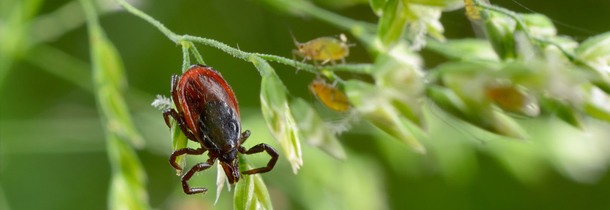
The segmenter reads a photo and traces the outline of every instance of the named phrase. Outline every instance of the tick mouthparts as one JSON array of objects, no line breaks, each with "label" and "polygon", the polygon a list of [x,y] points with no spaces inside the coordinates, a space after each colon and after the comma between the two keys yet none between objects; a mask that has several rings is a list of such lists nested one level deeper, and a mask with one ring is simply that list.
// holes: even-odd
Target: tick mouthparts
[{"label": "tick mouthparts", "polygon": [[233,175],[235,178],[235,182],[239,181],[240,177],[239,160],[240,159],[236,158],[233,163],[232,169],[233,171]]},{"label": "tick mouthparts", "polygon": [[239,181],[240,176],[239,171],[239,160],[237,159],[235,159],[233,164],[229,163],[221,162],[221,164],[224,170],[229,182],[229,184],[233,184]]}]

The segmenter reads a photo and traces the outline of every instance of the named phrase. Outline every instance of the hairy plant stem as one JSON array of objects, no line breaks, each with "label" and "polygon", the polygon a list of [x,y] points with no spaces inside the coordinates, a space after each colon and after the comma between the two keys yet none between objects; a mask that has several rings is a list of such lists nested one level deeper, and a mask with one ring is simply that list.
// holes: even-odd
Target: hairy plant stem
[{"label": "hairy plant stem", "polygon": [[197,49],[192,42],[189,42],[190,47],[189,48],[191,52],[195,57],[198,63],[205,65],[205,63],[201,55]]},{"label": "hairy plant stem", "polygon": [[[143,12],[132,6],[123,0],[115,0],[129,12],[145,20],[156,27],[170,39],[177,44],[183,45],[183,46],[193,42],[202,44],[216,48],[235,57],[251,63],[250,56],[256,56],[268,61],[272,61],[287,65],[296,67],[312,73],[319,73],[320,68],[313,65],[300,62],[295,63],[294,60],[280,56],[246,52],[239,50],[216,40],[188,35],[179,35],[171,31],[160,22]],[[350,71],[354,72],[367,73],[372,69],[372,64],[358,64],[354,65],[325,66],[324,69],[333,70]],[[197,50],[193,46],[191,51],[201,64],[203,60]],[[339,21],[345,26],[354,24],[353,22],[345,20]],[[329,18],[327,14],[322,16]],[[263,74],[264,73],[259,70],[259,73]]]},{"label": "hairy plant stem", "polygon": [[297,15],[306,14],[313,17],[342,29],[347,30],[370,50],[378,52],[383,51],[382,46],[375,44],[377,27],[378,25],[362,21],[352,19],[337,14],[316,6],[310,2],[302,0],[280,1],[282,0],[266,0],[261,2],[277,7],[281,10],[286,11],[292,11],[291,14],[296,16]]},{"label": "hairy plant stem", "polygon": [[572,62],[579,60],[576,56],[566,50],[560,45],[554,42],[549,40],[545,40],[534,36],[527,30],[526,25],[522,19],[520,18],[518,14],[512,11],[499,7],[483,3],[479,0],[473,0],[473,3],[478,7],[491,11],[497,12],[505,15],[513,19],[516,23],[518,28],[522,29],[527,38],[536,42],[540,44],[547,44],[552,45],[556,47]]},{"label": "hairy plant stem", "polygon": [[343,29],[348,30],[357,38],[363,43],[369,46],[373,46],[373,39],[374,33],[377,29],[377,25],[361,21],[354,20],[334,13],[320,8],[309,2],[296,0],[298,1],[285,1],[277,2],[277,5],[285,7],[288,10],[296,10],[305,13],[325,22],[336,26]]},{"label": "hairy plant stem", "polygon": [[186,72],[188,70],[191,64],[190,59],[189,46],[184,44],[182,45],[183,59],[182,71],[183,73]]}]

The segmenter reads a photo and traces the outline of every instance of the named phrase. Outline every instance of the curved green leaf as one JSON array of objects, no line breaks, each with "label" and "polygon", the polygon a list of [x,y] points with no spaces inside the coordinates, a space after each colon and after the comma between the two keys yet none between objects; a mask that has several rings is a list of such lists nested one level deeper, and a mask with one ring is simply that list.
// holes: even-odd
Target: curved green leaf
[{"label": "curved green leaf", "polygon": [[431,39],[427,41],[426,48],[434,51],[441,54],[450,59],[457,60],[491,60],[495,61],[499,59],[497,55],[489,42],[485,40],[480,39],[468,38],[463,39],[451,39],[441,42]]},{"label": "curved green leaf", "polygon": [[487,37],[496,53],[502,59],[507,59],[515,57],[515,45],[513,35],[515,28],[515,23],[502,14],[495,13],[491,13],[484,11],[480,11],[484,22],[484,26],[486,37]]},{"label": "curved green leaf", "polygon": [[377,16],[381,16],[383,14],[383,10],[387,2],[387,0],[369,0],[370,5],[373,11]]},{"label": "curved green leaf", "polygon": [[587,100],[584,110],[585,112],[593,117],[610,122],[610,96],[604,92],[600,89],[595,87],[590,87],[588,91]]},{"label": "curved green leaf", "polygon": [[[188,147],[187,146],[188,140],[186,136],[182,131],[176,122],[175,122],[172,117],[171,123],[172,127],[170,130],[172,138],[172,150],[176,150],[180,149]],[[181,155],[176,158],[176,163],[182,168],[184,168],[186,161],[186,155]],[[182,174],[182,170],[180,170],[176,169],[176,175],[179,176]]]},{"label": "curved green leaf", "polygon": [[299,129],[299,132],[310,145],[315,146],[335,158],[341,160],[345,160],[346,156],[345,152],[338,139],[330,131],[325,125],[323,120],[318,114],[306,101],[301,98],[294,98],[290,104],[291,111]]},{"label": "curved green leaf", "polygon": [[379,92],[379,89],[374,87],[375,86],[356,80],[350,80],[345,85],[346,93],[350,101],[355,107],[367,120],[380,129],[399,140],[404,142],[413,149],[418,152],[422,153],[426,152],[425,148],[406,127],[401,121],[399,112],[393,107],[391,103],[383,99],[383,94]]},{"label": "curved green leaf", "polygon": [[296,123],[289,108],[285,88],[279,78],[274,73],[264,74],[261,83],[261,93],[260,97],[263,116],[269,129],[274,137],[281,145],[284,150],[286,156],[292,167],[294,173],[296,174],[298,170],[303,164],[301,149],[298,130]]},{"label": "curved green leaf", "polygon": [[[251,175],[243,175],[242,179],[238,182],[235,187],[234,198],[234,209],[237,210],[272,210],[273,208],[269,194],[269,193],[260,175],[258,174]],[[251,169],[253,169],[243,155],[239,153],[240,170],[245,171]]]},{"label": "curved green leaf", "polygon": [[544,15],[539,13],[534,13],[532,14],[521,14],[520,16],[524,22],[530,34],[536,37],[549,37],[557,35],[557,30],[554,25],[551,19]]}]

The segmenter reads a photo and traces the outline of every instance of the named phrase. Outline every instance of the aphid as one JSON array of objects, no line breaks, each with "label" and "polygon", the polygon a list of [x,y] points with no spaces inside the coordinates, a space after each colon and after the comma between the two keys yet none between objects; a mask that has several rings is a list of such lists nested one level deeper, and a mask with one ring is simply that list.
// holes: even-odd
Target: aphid
[{"label": "aphid", "polygon": [[327,84],[323,79],[318,78],[314,80],[309,84],[309,88],[320,101],[325,105],[331,109],[340,112],[345,111],[349,109],[349,103],[345,95],[338,89],[332,85]]},{"label": "aphid", "polygon": [[[472,0],[464,0],[466,13],[467,17],[471,20],[476,20],[481,19],[481,16],[479,11],[477,7]],[[483,0],[482,2],[488,3],[487,0]]]},{"label": "aphid", "polygon": [[[464,0],[465,5],[466,15],[470,21],[473,29],[475,33],[478,38],[485,38],[485,33],[483,28],[483,24],[480,10],[479,10],[472,0]],[[483,3],[489,4],[489,0],[481,0],[482,4]]]},{"label": "aphid", "polygon": [[349,48],[351,45],[347,43],[347,38],[344,34],[340,34],[339,39],[331,37],[320,37],[304,43],[299,43],[296,39],[291,33],[294,43],[298,49],[292,51],[294,61],[296,67],[296,59],[295,54],[303,58],[302,62],[309,60],[313,61],[315,66],[319,66],[318,65],[317,61],[322,61],[321,66],[329,62],[336,66],[335,60],[341,60],[344,65],[345,63],[345,59],[349,54]]},{"label": "aphid", "polygon": [[187,194],[207,193],[208,188],[190,188],[187,182],[195,173],[209,168],[213,165],[215,160],[218,159],[231,185],[238,182],[240,177],[238,153],[247,154],[259,153],[265,151],[272,157],[267,166],[242,172],[244,174],[264,173],[272,170],[277,161],[279,156],[277,151],[269,145],[262,143],[255,146],[248,150],[241,146],[250,135],[250,130],[241,133],[240,113],[235,95],[231,88],[219,73],[211,67],[200,65],[194,65],[180,77],[174,74],[172,78],[171,89],[172,96],[176,109],[166,109],[163,113],[164,120],[170,129],[169,116],[173,117],[187,138],[202,145],[200,149],[184,148],[173,151],[169,159],[170,165],[177,169],[182,170],[175,162],[176,157],[184,154],[195,155],[200,155],[207,151],[209,158],[206,162],[196,164],[181,177],[183,190]]}]

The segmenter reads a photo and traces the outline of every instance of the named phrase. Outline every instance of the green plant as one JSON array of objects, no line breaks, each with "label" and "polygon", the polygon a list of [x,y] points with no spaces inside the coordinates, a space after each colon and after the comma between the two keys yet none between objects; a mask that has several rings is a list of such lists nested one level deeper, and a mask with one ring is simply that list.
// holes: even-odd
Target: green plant
[{"label": "green plant", "polygon": [[108,198],[109,209],[149,209],[146,188],[146,175],[133,147],[142,149],[144,141],[136,130],[121,92],[126,88],[126,80],[121,59],[113,45],[106,37],[98,21],[94,6],[90,0],[79,0],[82,6],[86,16],[90,41],[90,54],[92,62],[94,89],[106,136],[108,154],[112,171],[110,191]]},{"label": "green plant", "polygon": [[[439,20],[441,11],[459,8],[462,1],[450,0],[409,1],[389,0],[372,0],[371,5],[376,14],[380,16],[378,26],[342,17],[321,9],[306,1],[261,1],[283,11],[290,11],[294,14],[308,14],[349,31],[363,43],[376,58],[374,64],[326,66],[320,71],[317,67],[278,56],[245,52],[214,40],[188,35],[177,35],[157,21],[121,0],[117,0],[127,11],[144,19],[155,26],[171,40],[183,46],[183,72],[190,64],[190,54],[194,55],[199,63],[203,62],[193,43],[212,46],[238,58],[252,63],[262,76],[261,101],[263,115],[274,137],[280,142],[295,174],[303,163],[300,143],[301,139],[323,138],[331,143],[322,145],[322,149],[336,157],[342,157],[341,150],[330,131],[307,132],[309,127],[324,127],[319,119],[308,124],[300,123],[292,116],[307,113],[316,120],[320,118],[302,99],[290,95],[280,79],[267,61],[272,61],[300,68],[312,73],[323,74],[343,85],[350,100],[357,113],[382,130],[395,138],[403,141],[420,153],[426,153],[424,146],[413,133],[415,128],[427,130],[422,109],[423,101],[430,101],[436,106],[450,114],[489,132],[512,138],[526,140],[529,135],[507,113],[530,117],[538,117],[540,107],[557,110],[560,118],[577,127],[584,128],[581,118],[587,115],[609,121],[610,109],[607,104],[594,103],[600,100],[590,97],[592,91],[597,93],[596,97],[608,98],[607,92],[602,94],[599,90],[610,91],[610,82],[608,73],[604,71],[608,63],[610,33],[603,34],[585,41],[578,48],[576,42],[557,36],[554,27],[549,19],[539,14],[520,14],[476,0],[472,1],[479,12],[488,41],[476,40],[447,40],[443,35],[443,28]],[[262,193],[262,200],[252,199],[255,192],[265,191],[258,175],[255,182],[263,188],[246,187],[251,181],[240,182],[237,187],[234,208],[254,208],[251,202],[262,202],[265,208],[271,208],[267,193]],[[417,51],[426,46],[426,42],[432,43],[430,49],[454,59],[428,72],[425,79]],[[376,81],[373,85],[357,80],[343,81],[334,71],[350,71],[371,74]],[[173,142],[186,142],[185,137],[175,138]]]},{"label": "green plant", "polygon": [[[253,64],[261,76],[260,102],[262,110],[257,112],[280,145],[293,173],[304,171],[296,177],[300,184],[289,185],[305,192],[291,192],[291,198],[303,208],[320,209],[334,207],[372,209],[388,207],[379,186],[383,179],[376,162],[355,154],[341,142],[323,115],[301,95],[291,93],[271,63],[275,62],[322,76],[336,83],[347,95],[351,104],[351,114],[341,116],[350,124],[352,118],[362,118],[369,123],[351,133],[371,135],[365,146],[380,148],[379,158],[397,175],[416,174],[425,157],[433,159],[435,170],[452,183],[465,182],[476,171],[476,150],[495,157],[522,181],[531,183],[541,178],[541,166],[551,165],[568,177],[579,182],[592,182],[605,167],[603,141],[596,141],[587,145],[553,139],[527,144],[520,143],[531,139],[531,131],[523,128],[526,123],[553,124],[545,121],[546,117],[553,116],[581,131],[599,130],[599,122],[590,123],[591,117],[610,122],[610,77],[608,71],[610,60],[610,32],[596,35],[580,43],[569,37],[559,35],[551,20],[542,14],[521,14],[477,0],[469,1],[466,5],[478,12],[480,23],[474,25],[485,34],[486,39],[454,39],[445,37],[440,14],[464,7],[462,0],[368,0],[374,14],[378,16],[378,23],[349,19],[304,0],[259,0],[255,1],[287,15],[312,17],[351,33],[373,58],[373,63],[342,64],[317,67],[280,56],[244,51],[215,40],[197,36],[176,34],[161,23],[122,0],[115,0],[129,12],[147,21],[182,48],[182,72],[195,62],[204,64],[204,58],[197,48],[197,44],[213,47],[236,58]],[[128,110],[129,96],[123,96],[127,86],[123,64],[117,51],[98,23],[97,14],[108,14],[109,8],[95,9],[90,0],[79,0],[85,14],[65,21],[60,17],[81,12],[78,3],[70,2],[53,12],[34,18],[42,1],[30,0],[1,6],[3,10],[15,7],[0,32],[0,90],[7,88],[5,84],[15,62],[21,59],[69,82],[95,96],[106,140],[105,144],[111,167],[109,208],[150,209],[146,185],[146,174],[135,149],[143,148],[145,142],[134,126],[134,109]],[[260,175],[244,177],[235,187],[233,200],[235,209],[272,208],[268,188]],[[45,42],[55,39],[86,22],[89,34],[91,64],[85,63]],[[488,144],[484,146],[478,141],[455,141],[438,128],[439,120]],[[322,158],[309,156],[303,143],[308,143],[339,160],[352,159],[338,167],[328,164]],[[422,48],[445,56],[449,60],[433,68],[424,69]],[[337,204],[323,200],[316,185],[326,186],[325,190],[346,195]],[[171,129],[173,150],[188,146],[186,138],[175,125]],[[370,76],[374,82],[341,78],[339,72],[347,72]],[[415,154],[391,144],[387,139],[396,139],[412,148]],[[217,200],[225,182],[221,171],[217,180]],[[172,106],[168,99],[161,97],[155,103],[159,106]],[[308,171],[300,168],[314,164],[320,171]],[[252,167],[246,158],[239,156],[244,168]],[[1,189],[0,196],[4,199],[9,192]],[[41,33],[28,36],[30,28]],[[181,157],[177,160],[182,166],[187,160]],[[377,189],[368,195],[362,192],[371,189]],[[338,169],[339,174],[324,173]],[[91,68],[92,75],[82,70]],[[86,78],[93,77],[93,86]],[[576,147],[584,147],[580,150],[569,150]],[[342,1],[356,4],[360,1]],[[367,182],[360,183],[364,176]],[[0,201],[0,206],[9,206]]]}]

